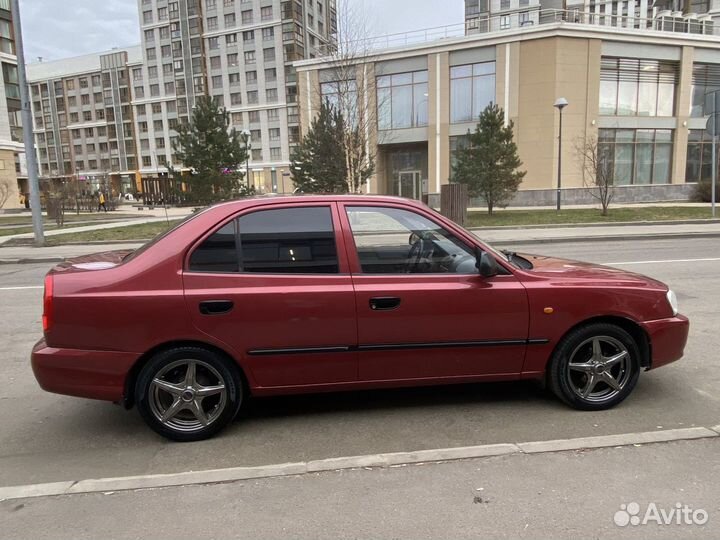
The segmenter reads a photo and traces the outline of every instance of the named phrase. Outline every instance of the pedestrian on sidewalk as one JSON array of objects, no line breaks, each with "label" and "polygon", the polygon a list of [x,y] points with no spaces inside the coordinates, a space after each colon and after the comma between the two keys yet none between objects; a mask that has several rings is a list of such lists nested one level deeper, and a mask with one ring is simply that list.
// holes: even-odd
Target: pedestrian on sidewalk
[{"label": "pedestrian on sidewalk", "polygon": [[98,207],[98,211],[99,213],[102,208],[107,214],[107,210],[106,203],[104,195],[102,191],[100,191],[98,200],[99,202]]}]

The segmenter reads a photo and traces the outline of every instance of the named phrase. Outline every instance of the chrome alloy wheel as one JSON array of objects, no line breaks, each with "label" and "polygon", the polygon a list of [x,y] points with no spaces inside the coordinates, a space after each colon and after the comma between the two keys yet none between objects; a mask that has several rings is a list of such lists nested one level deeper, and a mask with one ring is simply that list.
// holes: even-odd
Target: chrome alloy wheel
[{"label": "chrome alloy wheel", "polygon": [[629,351],[618,339],[608,336],[595,336],[584,341],[572,352],[567,367],[567,380],[574,393],[587,402],[603,402],[613,398],[622,391],[632,377],[632,371]]},{"label": "chrome alloy wheel", "polygon": [[204,361],[193,359],[185,359],[170,363],[158,372],[151,381],[148,401],[153,415],[164,425],[174,430],[190,433],[202,430],[214,422],[221,415],[227,404],[227,393],[225,381],[216,369]]}]

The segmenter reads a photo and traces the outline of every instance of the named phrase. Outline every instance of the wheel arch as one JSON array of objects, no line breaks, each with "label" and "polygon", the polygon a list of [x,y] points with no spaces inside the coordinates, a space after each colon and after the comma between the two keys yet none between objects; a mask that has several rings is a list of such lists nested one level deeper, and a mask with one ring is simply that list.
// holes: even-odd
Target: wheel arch
[{"label": "wheel arch", "polygon": [[139,375],[143,368],[155,355],[172,349],[184,347],[191,347],[203,349],[225,358],[229,363],[231,367],[237,371],[241,384],[246,395],[250,395],[251,391],[247,376],[242,366],[228,352],[217,346],[206,342],[194,340],[181,340],[177,341],[171,341],[159,344],[144,353],[133,365],[127,375],[124,386],[123,401],[123,406],[127,409],[133,408],[135,401],[135,384]]},{"label": "wheel arch", "polygon": [[[638,323],[631,319],[619,316],[596,316],[582,321],[567,329],[557,342],[551,354],[550,359],[554,356],[564,339],[572,332],[582,327],[597,323],[603,323],[616,325],[630,334],[635,341],[640,351],[640,364],[642,368],[647,369],[651,368],[651,343],[649,337],[646,332]],[[549,369],[550,363],[548,360],[546,369]]]}]

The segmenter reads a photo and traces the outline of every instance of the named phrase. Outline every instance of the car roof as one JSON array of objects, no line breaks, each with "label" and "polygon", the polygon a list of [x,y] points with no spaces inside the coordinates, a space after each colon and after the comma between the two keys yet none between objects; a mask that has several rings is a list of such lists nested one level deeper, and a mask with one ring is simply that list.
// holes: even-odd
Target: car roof
[{"label": "car roof", "polygon": [[280,204],[290,202],[300,201],[307,202],[369,202],[401,203],[416,206],[423,206],[423,203],[419,201],[395,196],[373,195],[357,194],[293,194],[289,195],[269,194],[258,195],[221,203],[214,205],[223,207],[230,206],[251,206],[255,203],[270,204],[276,203]]}]

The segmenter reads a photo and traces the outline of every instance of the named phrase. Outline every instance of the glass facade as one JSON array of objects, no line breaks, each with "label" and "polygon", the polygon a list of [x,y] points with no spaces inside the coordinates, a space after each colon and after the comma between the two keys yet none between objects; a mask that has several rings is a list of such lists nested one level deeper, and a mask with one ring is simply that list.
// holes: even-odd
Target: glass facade
[{"label": "glass facade", "polygon": [[601,75],[599,105],[600,115],[619,116],[674,116],[675,91],[679,66],[677,62],[667,61],[603,57],[601,65]]},{"label": "glass facade", "polygon": [[357,91],[357,84],[355,80],[349,79],[349,80],[329,82],[321,84],[321,93],[323,101],[327,103],[333,108],[341,111],[345,118],[350,120],[353,125],[357,125],[358,116]]},{"label": "glass facade", "polygon": [[673,143],[673,130],[636,129],[599,129],[598,150],[602,157],[608,160],[612,172],[613,184],[620,185],[668,184],[671,180],[671,174]]},{"label": "glass facade", "polygon": [[689,133],[687,153],[686,172],[685,182],[711,181],[712,173],[712,137],[704,130],[690,130]]},{"label": "glass facade", "polygon": [[427,144],[414,144],[412,145],[394,145],[387,147],[384,153],[385,173],[387,185],[386,190],[388,194],[421,200],[428,192],[428,155]]},{"label": "glass facade", "polygon": [[720,95],[720,64],[694,64],[693,71],[692,99],[690,113],[690,117],[702,117],[710,115],[714,112],[713,93],[716,92]]},{"label": "glass facade", "polygon": [[377,77],[378,122],[378,129],[382,130],[397,129],[426,126],[428,122],[428,72],[424,70],[410,73],[405,73]]},{"label": "glass facade", "polygon": [[495,61],[475,64],[451,67],[450,72],[451,95],[450,99],[451,115],[451,123],[459,123],[476,121],[483,110],[491,103],[495,101]]}]

